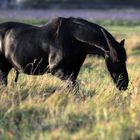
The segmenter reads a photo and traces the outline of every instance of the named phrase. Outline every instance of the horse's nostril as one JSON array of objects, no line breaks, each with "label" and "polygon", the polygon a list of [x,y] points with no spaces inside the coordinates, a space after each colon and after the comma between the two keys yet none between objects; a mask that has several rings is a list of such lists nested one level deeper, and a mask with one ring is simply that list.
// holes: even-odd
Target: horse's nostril
[{"label": "horse's nostril", "polygon": [[127,87],[119,87],[119,90],[127,90]]}]

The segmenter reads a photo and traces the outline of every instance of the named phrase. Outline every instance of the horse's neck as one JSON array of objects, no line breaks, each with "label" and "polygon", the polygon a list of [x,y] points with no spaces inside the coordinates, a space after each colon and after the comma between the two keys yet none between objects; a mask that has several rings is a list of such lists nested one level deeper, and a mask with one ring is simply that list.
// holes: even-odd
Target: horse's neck
[{"label": "horse's neck", "polygon": [[75,22],[75,20],[70,23],[69,24],[70,29],[75,39],[81,42],[85,43],[90,46],[90,47],[87,49],[92,51],[95,50],[95,47],[102,50],[103,51],[108,51],[110,50],[106,39],[102,31],[103,29],[105,33],[106,34],[108,39],[110,42],[110,43],[114,45],[115,41],[115,40],[109,32],[108,32],[100,26],[96,24],[91,23],[87,21],[78,19],[78,21],[76,20]]},{"label": "horse's neck", "polygon": [[[100,51],[105,53],[106,51],[110,51],[110,49],[106,39],[103,35],[102,33],[97,32],[98,38],[97,36],[93,37],[90,44],[92,46],[90,47],[93,53],[94,50],[97,50],[99,52]],[[109,34],[109,35],[108,39],[112,47],[112,49],[115,49],[113,47],[115,47],[115,43],[116,43],[113,37]],[[89,43],[88,41],[87,43]]]},{"label": "horse's neck", "polygon": [[109,51],[114,50],[112,51],[116,51],[117,42],[113,36],[108,32],[105,30],[106,37],[103,33],[101,33],[101,37],[99,39],[99,45],[105,49],[103,50]]}]

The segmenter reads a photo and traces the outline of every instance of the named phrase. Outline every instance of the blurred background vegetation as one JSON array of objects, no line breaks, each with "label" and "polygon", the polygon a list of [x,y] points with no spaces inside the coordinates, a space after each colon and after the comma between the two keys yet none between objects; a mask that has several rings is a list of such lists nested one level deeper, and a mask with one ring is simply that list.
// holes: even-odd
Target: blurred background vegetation
[{"label": "blurred background vegetation", "polygon": [[116,8],[128,8],[126,7],[140,8],[140,1],[138,0],[120,0],[114,0],[116,1],[108,0],[4,0],[6,1],[0,0],[0,6],[6,8],[4,7],[8,7],[29,8],[40,8],[38,9],[47,8]]},{"label": "blurred background vegetation", "polygon": [[[42,25],[47,23],[52,18],[58,15],[63,16],[76,16],[84,18],[96,23],[104,27],[119,41],[125,38],[125,46],[128,58],[127,59],[127,67],[130,80],[128,90],[120,92],[116,88],[110,78],[106,69],[104,61],[102,58],[88,56],[83,65],[78,76],[79,92],[72,91],[64,88],[64,83],[55,77],[48,74],[41,76],[31,76],[23,74],[20,74],[17,85],[13,82],[15,77],[15,70],[11,71],[8,77],[9,85],[5,88],[0,86],[0,140],[79,140],[140,140],[140,61],[140,10],[134,10],[140,8],[140,0],[93,0],[0,0],[0,23],[7,21],[15,21],[22,22],[34,25]],[[71,8],[79,9],[80,12]],[[82,8],[88,9],[86,10],[81,10]],[[43,9],[45,10],[35,10],[37,9]],[[55,8],[50,10],[45,9]],[[94,9],[100,9],[98,10],[92,10]]]}]

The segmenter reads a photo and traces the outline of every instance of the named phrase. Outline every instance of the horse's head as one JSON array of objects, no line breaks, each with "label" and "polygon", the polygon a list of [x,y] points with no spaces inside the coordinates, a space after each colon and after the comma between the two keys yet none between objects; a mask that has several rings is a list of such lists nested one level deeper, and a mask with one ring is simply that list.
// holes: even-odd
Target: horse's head
[{"label": "horse's head", "polygon": [[119,90],[126,90],[128,86],[129,80],[127,71],[126,66],[126,57],[127,59],[126,52],[124,46],[124,42],[125,42],[123,39],[120,43],[115,41],[112,45],[110,41],[107,37],[107,36],[105,32],[103,32],[107,42],[109,49],[110,50],[105,52],[105,57],[106,63],[108,70],[110,73],[111,77],[112,77],[114,82]]}]

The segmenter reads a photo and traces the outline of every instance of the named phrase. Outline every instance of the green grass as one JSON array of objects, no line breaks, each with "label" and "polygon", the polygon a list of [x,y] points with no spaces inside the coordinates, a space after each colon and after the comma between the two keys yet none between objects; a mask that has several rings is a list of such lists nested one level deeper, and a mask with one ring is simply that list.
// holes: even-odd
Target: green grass
[{"label": "green grass", "polygon": [[64,88],[64,83],[55,77],[50,75],[36,76],[28,76],[21,73],[17,85],[13,83],[15,72],[12,70],[8,78],[9,82],[8,87],[6,88],[1,87],[0,92],[0,140],[71,140],[138,140],[140,137],[140,127],[139,123],[140,119],[140,108],[139,110],[140,102],[140,59],[139,38],[140,26],[132,27],[126,26],[114,25],[112,26],[105,26],[119,41],[122,37],[126,38],[126,49],[128,53],[127,67],[130,79],[128,90],[121,92],[117,90],[108,73],[105,66],[104,60],[100,58],[88,56],[82,68],[78,77],[79,86],[80,86],[79,92],[75,92]]},{"label": "green grass", "polygon": [[[103,26],[122,26],[124,27],[129,26],[131,29],[131,27],[135,27],[140,25],[140,20],[109,20],[107,19],[103,20],[99,20],[96,19],[92,21]],[[48,21],[48,19],[26,19],[28,20],[23,19],[19,19],[15,20],[17,19],[13,20],[16,21],[27,23],[37,25],[38,23],[38,25],[42,24],[46,24]],[[0,23],[7,21],[9,21],[8,19],[0,18]],[[11,19],[10,20],[11,22]]]},{"label": "green grass", "polygon": [[11,20],[12,19],[8,20],[10,19],[0,18],[0,23],[12,21],[21,22],[30,24],[35,25],[42,25],[47,23],[49,21],[46,19],[38,19],[40,20],[34,19],[26,19],[28,20],[23,19],[19,19],[15,20],[17,19]]}]

